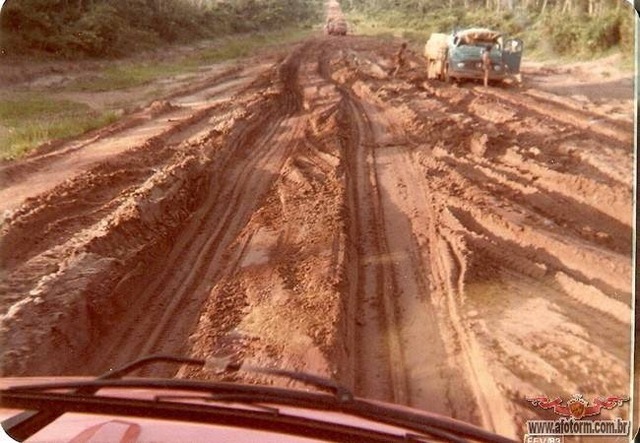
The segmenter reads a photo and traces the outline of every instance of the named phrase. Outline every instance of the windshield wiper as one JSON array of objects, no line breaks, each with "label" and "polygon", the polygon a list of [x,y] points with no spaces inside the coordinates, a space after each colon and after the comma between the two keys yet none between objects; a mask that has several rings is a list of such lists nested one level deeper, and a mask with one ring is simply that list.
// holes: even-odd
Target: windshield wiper
[{"label": "windshield wiper", "polygon": [[109,371],[98,377],[97,380],[118,379],[145,366],[159,362],[198,366],[219,373],[242,372],[248,372],[287,378],[330,392],[341,402],[346,402],[353,399],[353,395],[350,390],[330,379],[303,372],[298,372],[274,368],[263,367],[251,365],[244,362],[234,362],[230,356],[199,359],[161,355],[152,355],[132,362],[120,368]]},{"label": "windshield wiper", "polygon": [[[104,414],[106,409],[96,406],[101,402],[111,404],[120,400],[105,396],[95,397],[95,393],[104,388],[135,388],[192,392],[210,394],[199,398],[208,402],[231,402],[251,404],[255,406],[259,403],[338,412],[408,430],[404,441],[423,441],[430,438],[461,442],[467,439],[480,441],[513,442],[506,438],[458,421],[426,412],[420,413],[394,409],[371,401],[355,398],[349,390],[332,380],[309,374],[278,369],[257,367],[244,363],[232,362],[230,358],[198,359],[157,355],[137,360],[120,368],[107,372],[92,380],[39,384],[9,388],[1,393],[0,402],[28,410],[2,422],[2,427],[13,437],[21,440],[33,435],[66,412],[75,410],[73,404],[79,404],[85,412],[98,408]],[[206,382],[188,379],[166,379],[122,378],[127,375],[150,364],[159,362],[205,367],[220,373],[243,371],[285,377],[331,393],[309,392],[259,385],[248,385],[224,382]],[[161,393],[154,401],[130,399],[131,402],[143,402],[149,410],[160,411],[162,419],[176,412],[171,408],[197,407],[173,401],[166,402]],[[278,422],[283,419],[278,409],[259,408],[252,413],[267,416]],[[206,405],[215,410],[207,412],[215,424],[221,409],[229,415],[228,409]],[[52,400],[63,405],[53,410],[44,410],[43,405],[51,405]],[[258,420],[255,427],[244,423],[245,427],[259,428],[266,425]],[[64,389],[71,392],[61,393],[51,391]],[[370,438],[360,441],[375,441],[374,435]],[[205,409],[197,409],[202,414]]]},{"label": "windshield wiper", "polygon": [[[165,355],[154,355],[138,359],[119,368],[102,374],[92,381],[67,384],[53,383],[39,384],[16,388],[20,390],[39,391],[46,391],[63,388],[74,389],[73,394],[84,395],[93,395],[105,386],[104,381],[117,380],[143,367],[157,363],[167,363],[196,366],[212,370],[218,373],[241,372],[250,372],[287,378],[333,393],[335,399],[339,402],[347,402],[353,399],[352,393],[346,388],[332,380],[310,374],[279,369],[259,367],[240,362],[233,362],[230,357],[217,357],[206,359],[198,359]],[[40,430],[60,417],[63,413],[43,410],[27,410],[2,422],[3,429],[17,440],[22,441]]]},{"label": "windshield wiper", "polygon": [[[365,441],[375,443],[407,443],[404,435],[381,429],[375,429],[292,414],[273,413],[273,411],[230,407],[189,402],[167,402],[144,399],[109,396],[90,396],[66,393],[35,391],[21,391],[16,389],[7,395],[7,404],[17,408],[26,405],[40,409],[46,409],[60,415],[69,412],[90,414],[135,417],[165,421],[187,422],[210,426],[222,426],[226,428],[234,428],[300,436],[325,441]],[[15,434],[5,429],[10,436],[16,438]]]}]

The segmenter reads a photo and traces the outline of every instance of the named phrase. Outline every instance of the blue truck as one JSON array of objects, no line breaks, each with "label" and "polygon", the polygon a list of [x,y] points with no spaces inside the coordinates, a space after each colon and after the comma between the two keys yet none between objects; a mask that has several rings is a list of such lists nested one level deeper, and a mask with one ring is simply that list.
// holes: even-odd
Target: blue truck
[{"label": "blue truck", "polygon": [[436,33],[431,35],[426,45],[424,54],[427,60],[427,78],[437,78],[446,81],[465,79],[482,79],[484,75],[482,60],[483,51],[489,51],[491,66],[489,77],[489,81],[500,81],[510,78],[519,78],[523,47],[523,42],[519,39],[505,39],[500,32],[484,28],[471,28],[447,34]]}]

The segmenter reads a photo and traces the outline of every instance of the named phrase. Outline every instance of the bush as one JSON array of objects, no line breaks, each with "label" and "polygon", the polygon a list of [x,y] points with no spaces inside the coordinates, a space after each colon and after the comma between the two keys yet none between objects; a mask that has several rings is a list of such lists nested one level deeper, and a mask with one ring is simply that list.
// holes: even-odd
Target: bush
[{"label": "bush", "polygon": [[124,40],[127,29],[127,23],[118,14],[116,9],[106,4],[96,6],[60,32],[61,43],[61,48],[65,49],[71,54],[80,52],[89,56],[112,55],[118,54],[125,44]]},{"label": "bush", "polygon": [[594,52],[599,51],[603,51],[620,43],[620,29],[621,21],[618,14],[610,14],[599,21],[591,21],[584,27],[583,32],[584,40],[590,51]]},{"label": "bush", "polygon": [[581,28],[581,21],[569,18],[560,14],[549,14],[542,17],[540,29],[543,36],[547,36],[551,49],[555,52],[562,55],[570,54],[575,52],[576,48],[580,46],[582,33]]},{"label": "bush", "polygon": [[614,48],[618,48],[625,53],[632,53],[634,49],[634,15],[630,5],[619,7],[613,6],[598,16],[562,14],[557,8],[549,7],[544,15],[533,9],[533,1],[529,5],[531,9],[516,8],[511,11],[496,12],[483,7],[469,8],[448,8],[444,2],[435,7],[426,0],[411,0],[401,3],[396,0],[351,0],[352,11],[386,27],[399,30],[408,37],[419,38],[416,33],[450,32],[455,29],[476,26],[492,28],[501,31],[511,37],[518,37],[524,40],[526,52],[547,56],[591,57],[600,55]]},{"label": "bush", "polygon": [[96,0],[81,2],[73,2],[58,0],[8,0],[0,12],[0,50],[4,53],[45,53],[65,57],[87,56],[92,57],[116,56],[121,55],[162,43],[185,42],[237,32],[278,29],[287,24],[296,23],[301,25],[306,21],[319,19],[322,9],[321,0],[240,0],[226,3],[216,2],[200,5],[194,2],[177,1],[135,0],[120,1]]},{"label": "bush", "polygon": [[619,47],[622,51],[633,51],[633,20],[628,10],[622,9],[610,11],[604,15],[591,17],[585,16],[573,16],[556,14],[543,16],[537,31],[541,35],[536,40],[542,41],[547,39],[551,44],[552,50],[561,55],[577,55],[581,57],[590,57],[599,55],[615,47]]}]

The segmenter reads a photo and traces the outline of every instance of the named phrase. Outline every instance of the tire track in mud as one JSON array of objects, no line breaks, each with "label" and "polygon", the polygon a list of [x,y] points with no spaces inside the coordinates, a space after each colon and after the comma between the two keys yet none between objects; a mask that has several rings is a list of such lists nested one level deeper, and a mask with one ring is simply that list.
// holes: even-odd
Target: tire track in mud
[{"label": "tire track in mud", "polygon": [[[460,191],[455,197],[441,192],[442,199],[447,201],[448,206],[455,210],[457,218],[461,218],[466,213],[465,226],[483,225],[485,232],[495,236],[500,236],[514,244],[532,244],[538,248],[529,255],[537,255],[540,261],[549,267],[563,269],[568,273],[587,275],[595,285],[599,280],[603,288],[613,293],[617,291],[628,291],[630,286],[618,277],[623,275],[630,279],[630,265],[627,258],[630,253],[628,239],[623,250],[616,250],[615,244],[607,240],[609,235],[600,239],[597,235],[590,238],[583,231],[589,226],[577,227],[571,236],[567,236],[567,223],[572,221],[563,206],[553,208],[552,203],[560,203],[571,204],[571,202],[553,198],[553,194],[549,197],[522,199],[519,193],[511,191],[516,187],[503,180],[493,184],[491,177],[484,174],[487,166],[477,163],[472,164],[462,159],[455,159],[442,152],[438,158],[445,162],[451,171],[447,181],[456,185]],[[622,234],[628,234],[630,229],[596,213],[593,218],[615,228],[611,233],[619,232],[618,244],[622,243]],[[495,197],[496,193],[509,197],[506,201],[498,202]],[[591,248],[591,243],[595,241],[602,244],[600,249]],[[553,251],[547,260],[543,259],[545,251]],[[475,204],[472,208],[466,203],[470,200],[475,200]],[[490,214],[483,210],[489,207],[495,208]],[[578,206],[577,214],[590,215],[585,211],[580,211]],[[530,193],[534,193],[535,185],[530,185]],[[546,201],[545,207],[536,203]]]},{"label": "tire track in mud", "polygon": [[[627,174],[619,175],[602,163],[587,160],[588,152],[561,168],[553,168],[567,156],[559,149],[550,151],[548,157],[515,159],[508,148],[504,155],[476,156],[468,161],[464,156],[440,151],[438,157],[447,163],[449,171],[460,171],[460,177],[448,176],[439,184],[444,188],[451,182],[458,184],[455,197],[443,191],[441,198],[463,228],[472,257],[477,256],[471,263],[465,296],[472,308],[462,309],[476,318],[469,322],[475,327],[482,323],[484,329],[474,329],[474,334],[498,359],[503,366],[493,364],[494,370],[503,375],[503,389],[514,405],[530,391],[560,389],[537,377],[538,386],[522,383],[540,371],[526,367],[536,359],[559,377],[573,372],[558,355],[593,355],[589,362],[600,369],[595,372],[608,374],[595,383],[589,381],[575,382],[587,374],[568,376],[558,386],[575,386],[576,392],[625,388],[615,380],[628,378],[624,370],[628,356],[628,343],[617,338],[624,337],[630,326],[629,310],[630,288],[630,208],[628,148],[616,141],[609,141],[608,160],[614,164],[626,164]],[[544,320],[535,326],[524,316],[513,313],[516,307],[511,300],[503,304],[511,317],[520,318],[525,327],[509,321],[513,337],[500,336],[487,326],[498,314],[497,304],[488,308],[477,304],[473,298],[487,299],[488,293],[503,301],[509,292],[536,316],[543,316],[547,308],[564,316],[548,322],[575,339],[575,345],[567,338],[551,337],[554,332],[544,330]],[[607,331],[608,345],[596,334],[585,340],[589,333],[588,318],[595,315],[603,317],[601,328]],[[497,277],[504,264],[522,276],[530,276],[529,289],[508,277]],[[547,174],[556,180],[523,180],[523,175],[535,171],[530,177]],[[497,275],[493,276],[476,263],[483,261],[494,264]],[[541,346],[538,336],[562,350],[553,356],[549,344]],[[508,132],[518,120],[502,125],[502,133]],[[486,201],[474,192],[485,187]],[[515,412],[516,421],[523,423],[522,414],[530,411]],[[510,226],[510,241],[503,237],[506,226]],[[528,344],[522,332],[534,333]],[[513,182],[527,184],[517,192]],[[499,292],[491,288],[494,284],[505,289]],[[620,175],[627,178],[626,187],[619,179]],[[481,230],[477,225],[493,220]],[[512,382],[514,373],[520,377],[520,381]],[[589,184],[588,176],[599,178]],[[595,175],[590,166],[598,166]],[[509,368],[513,373],[505,373],[503,368]],[[520,387],[512,391],[509,385]],[[492,186],[485,186],[497,178]],[[604,353],[595,349],[608,349]]]},{"label": "tire track in mud", "polygon": [[[5,334],[5,343],[9,353],[3,361],[6,371],[19,373],[25,369],[33,373],[96,373],[112,366],[117,359],[106,364],[82,363],[92,353],[106,358],[94,344],[105,341],[105,337],[120,331],[130,332],[125,319],[115,327],[113,319],[129,315],[124,304],[141,307],[150,300],[139,296],[147,280],[158,280],[152,273],[161,271],[153,263],[171,248],[180,225],[192,217],[191,210],[199,204],[211,161],[202,146],[229,131],[229,122],[242,121],[234,107],[243,101],[219,103],[219,85],[206,86],[210,92],[198,89],[195,94],[206,94],[208,100],[214,100],[212,107],[199,100],[194,106],[200,109],[188,120],[170,124],[168,129],[140,147],[129,150],[107,164],[99,164],[95,168],[21,208],[7,224],[2,241],[3,257],[11,242],[24,246],[23,236],[37,225],[45,225],[59,216],[61,207],[49,206],[49,201],[59,201],[58,193],[68,197],[70,207],[77,212],[84,195],[92,197],[89,212],[66,215],[77,222],[78,230],[67,224],[56,240],[50,235],[56,229],[49,224],[47,233],[36,236],[31,247],[24,248],[33,258],[23,257],[27,265],[16,268],[10,279],[2,279],[7,291],[2,300],[6,303],[14,293],[19,301],[29,289],[31,295],[2,314],[5,323],[26,315],[22,322],[29,326],[39,315],[46,326],[53,315],[53,334],[39,334],[36,327],[30,337],[19,334]],[[66,347],[57,360],[35,362],[24,353],[35,354],[34,347]],[[108,169],[124,172],[117,183],[109,183]],[[66,323],[69,315],[79,317],[80,331]],[[277,103],[296,107],[297,99],[288,94],[286,100]],[[40,239],[60,242],[52,249]],[[35,304],[39,307],[31,312],[22,308]],[[65,293],[69,278],[75,287]],[[52,254],[60,255],[59,262],[51,262]],[[259,89],[264,86],[265,78],[257,80]],[[70,250],[79,260],[67,259]],[[202,122],[208,118],[210,126],[202,128]],[[108,191],[96,199],[99,189]],[[100,265],[91,264],[94,256],[99,260]],[[99,238],[92,238],[98,231],[104,231]],[[259,129],[260,121],[249,128]],[[19,365],[16,356],[21,354],[23,358]],[[88,184],[87,176],[97,178]],[[223,93],[228,94],[238,87],[234,87]],[[256,101],[249,96],[248,104]],[[22,279],[19,273],[29,277]]]},{"label": "tire track in mud", "polygon": [[342,161],[347,172],[345,178],[346,195],[345,202],[348,211],[347,242],[350,246],[347,251],[348,287],[344,295],[350,300],[348,310],[352,318],[347,321],[348,350],[348,365],[353,373],[346,378],[352,383],[356,394],[403,404],[408,404],[410,394],[397,318],[397,307],[393,299],[397,290],[389,248],[386,242],[381,202],[373,158],[374,140],[371,131],[373,127],[362,105],[347,87],[332,79],[329,49],[335,49],[334,45],[327,43],[318,58],[318,71],[328,83],[335,84],[341,95],[339,125]]},{"label": "tire track in mud", "polygon": [[[20,163],[3,165],[0,169],[4,188],[0,194],[9,197],[3,200],[2,249],[13,253],[1,255],[4,272],[11,271],[14,262],[23,262],[70,238],[76,231],[75,226],[85,225],[113,211],[120,198],[130,194],[174,157],[192,140],[207,133],[201,126],[212,124],[211,117],[226,110],[229,106],[220,96],[231,94],[247,81],[246,77],[237,77],[239,70],[234,68],[190,89],[191,96],[175,94],[171,97],[185,101],[185,107],[177,107],[166,101],[156,101],[149,107],[93,135],[84,137],[57,151],[33,155]],[[189,98],[204,94],[208,97],[195,103]],[[83,157],[83,152],[89,153],[84,160],[75,160],[76,156]],[[33,228],[47,224],[46,232]],[[22,206],[9,210],[17,202],[23,202]],[[82,170],[81,165],[89,166],[88,170],[74,174]],[[230,80],[235,84],[223,90]],[[37,183],[33,187],[34,175]],[[24,189],[28,198],[24,200]]]},{"label": "tire track in mud", "polygon": [[[265,192],[277,176],[301,132],[295,116],[300,109],[300,93],[296,78],[299,63],[298,56],[301,51],[294,51],[279,67],[275,80],[281,90],[273,91],[274,96],[264,105],[253,110],[257,117],[245,124],[241,124],[215,156],[223,158],[214,161],[209,170],[212,175],[207,192],[208,196],[177,240],[161,272],[162,277],[153,282],[141,295],[141,300],[149,300],[150,304],[138,311],[142,318],[136,316],[130,322],[136,336],[126,332],[118,339],[106,339],[112,346],[98,366],[107,367],[115,361],[130,361],[138,356],[156,353],[183,353],[188,335],[197,321],[202,305],[224,266],[223,254],[256,209]],[[154,322],[148,322],[149,309],[153,309]],[[221,176],[213,176],[216,171],[225,171]],[[141,325],[150,329],[143,332]]]},{"label": "tire track in mud", "polygon": [[[630,147],[618,142],[629,135],[620,132],[625,125],[614,127],[618,135],[613,142],[609,139],[606,147],[608,164],[588,158],[589,151],[561,165],[567,157],[561,142],[541,158],[517,156],[508,148],[503,155],[492,153],[476,154],[470,159],[440,150],[437,155],[438,161],[445,161],[450,172],[459,171],[460,175],[453,179],[449,174],[440,184],[446,189],[446,182],[458,183],[456,196],[443,192],[441,197],[451,209],[458,208],[454,215],[467,229],[480,235],[476,237],[494,238],[510,225],[512,246],[500,252],[496,261],[517,263],[513,256],[528,257],[542,261],[516,265],[515,269],[537,278],[556,273],[560,275],[573,274],[576,289],[588,292],[587,288],[605,291],[595,298],[609,300],[605,303],[615,305],[609,310],[602,302],[591,303],[590,297],[571,292],[566,284],[562,290],[572,298],[620,321],[613,329],[624,335],[624,327],[629,324],[628,309],[630,290],[630,232],[631,203],[629,181],[631,174]],[[508,134],[518,124],[518,120],[501,122],[501,134]],[[540,107],[520,99],[516,101],[509,98],[506,103],[497,103],[508,108],[513,103],[527,107]],[[489,218],[495,221],[481,230],[473,227]],[[564,266],[571,260],[580,272],[576,274]],[[529,147],[541,146],[535,136],[529,139]],[[484,189],[486,200],[482,201],[474,189]],[[539,247],[546,244],[543,248],[550,254],[545,262]],[[528,245],[516,253],[516,244],[524,241]],[[577,148],[590,148],[590,143],[577,142]],[[508,92],[491,90],[491,94],[501,97]],[[549,241],[566,242],[565,246],[549,245]],[[491,215],[484,212],[483,208],[493,208]],[[442,171],[441,167],[431,163],[430,167]],[[567,307],[567,312],[573,312],[574,307]],[[598,178],[590,183],[589,176]],[[501,201],[495,197],[509,197]],[[625,183],[618,177],[627,177]],[[475,201],[472,207],[466,201]],[[522,112],[518,105],[515,112]],[[482,243],[483,250],[489,245]],[[596,280],[600,274],[601,284]],[[547,109],[545,114],[554,114]],[[562,168],[553,168],[560,163]],[[481,115],[471,111],[470,115]]]},{"label": "tire track in mud", "polygon": [[[460,192],[455,197],[443,192],[443,197],[465,212],[474,207],[479,209],[493,207],[496,214],[490,215],[480,211],[472,211],[468,219],[478,221],[503,219],[499,224],[491,223],[485,230],[494,234],[504,232],[500,225],[512,225],[510,237],[515,242],[524,235],[533,245],[552,252],[553,257],[545,262],[551,269],[566,266],[564,272],[577,274],[579,280],[586,280],[620,299],[629,299],[630,264],[628,258],[631,253],[629,238],[631,222],[631,196],[629,186],[619,183],[613,174],[604,174],[612,168],[598,170],[603,174],[596,180],[591,181],[583,176],[595,175],[589,166],[585,169],[574,159],[567,159],[559,149],[550,148],[546,154],[553,165],[562,165],[557,170],[549,169],[541,159],[523,157],[509,148],[501,155],[496,152],[474,152],[471,157],[449,153],[441,149],[436,153],[439,160],[445,161]],[[610,156],[610,163],[623,165],[628,158],[628,147],[618,145],[618,156]],[[503,134],[509,134],[513,123],[505,121],[499,131]],[[467,142],[472,152],[478,137],[475,131]],[[522,149],[533,147],[539,142],[533,137]],[[483,202],[474,189],[481,189],[486,195]],[[506,196],[508,203],[500,202],[495,196]],[[489,145],[497,139],[492,136],[483,142]],[[630,177],[630,166],[627,162],[625,176]],[[472,207],[465,203],[471,200],[477,200]],[[567,236],[567,230],[574,230],[573,236]],[[477,114],[472,110],[466,114],[472,117]],[[595,242],[601,246],[596,249],[590,245]],[[543,174],[550,176],[545,180]]]},{"label": "tire track in mud", "polygon": [[[182,131],[186,127],[193,127],[196,122],[207,118],[215,108],[217,97],[235,90],[242,82],[242,72],[237,68],[226,69],[216,75],[185,90],[175,92],[162,100],[157,100],[144,109],[135,112],[105,128],[93,131],[70,142],[56,141],[42,147],[19,163],[4,162],[0,167],[3,189],[0,189],[0,211],[4,211],[3,218],[15,210],[20,210],[19,205],[26,199],[49,193],[56,184],[64,186],[66,180],[75,179],[88,169],[105,162],[131,149],[140,148],[146,144],[152,144],[159,148],[162,143],[171,142],[171,136]],[[201,95],[207,91],[211,91],[207,99],[198,102],[189,101],[189,97]],[[179,107],[168,101],[169,98],[177,102],[183,101]],[[35,180],[30,178],[36,176]]]},{"label": "tire track in mud", "polygon": [[[452,298],[457,291],[449,283],[456,273],[450,265],[456,261],[453,252],[437,251],[443,239],[437,232],[433,203],[426,198],[429,192],[418,186],[417,191],[408,189],[423,180],[414,168],[409,141],[403,131],[394,132],[403,125],[392,124],[376,107],[342,86],[344,101],[345,160],[349,171],[347,182],[350,216],[353,225],[350,230],[351,242],[358,245],[354,256],[358,283],[351,294],[359,299],[356,326],[357,356],[354,363],[356,374],[356,391],[377,396],[384,400],[413,406],[501,430],[501,425],[508,416],[494,399],[493,408],[487,406],[487,369],[478,374],[478,368],[450,350],[462,346],[469,354],[472,346],[454,320],[447,320],[431,306],[442,302],[439,298],[448,299],[446,311],[452,316],[458,317]],[[425,249],[435,253],[423,255]]]},{"label": "tire track in mud", "polygon": [[394,275],[388,259],[391,255],[384,234],[379,192],[375,172],[372,168],[371,127],[364,111],[355,100],[345,94],[346,108],[344,119],[349,123],[345,130],[351,140],[343,147],[349,171],[347,187],[349,195],[350,218],[355,226],[351,228],[350,241],[357,245],[356,261],[358,283],[354,292],[359,301],[357,314],[362,331],[355,336],[358,344],[356,362],[356,392],[365,392],[370,395],[402,404],[408,403],[408,391],[401,340],[398,329],[396,306],[392,300],[397,290]]},{"label": "tire track in mud", "polygon": [[[614,231],[619,234],[628,230],[632,223],[630,205],[632,199],[628,181],[633,165],[631,144],[603,139],[595,134],[590,138],[585,137],[585,133],[564,125],[550,125],[546,122],[555,117],[550,109],[544,117],[529,114],[526,107],[509,108],[510,103],[497,103],[487,100],[485,92],[475,98],[465,111],[470,115],[485,123],[476,127],[486,130],[485,138],[480,140],[481,135],[475,131],[471,144],[480,145],[477,149],[486,151],[486,146],[494,145],[493,152],[477,152],[473,161],[481,162],[484,171],[491,171],[494,179],[500,176],[512,183],[520,182],[520,190],[531,196],[536,188],[543,190],[546,195],[552,196],[551,200],[565,200],[571,207],[583,207],[582,214],[588,219],[599,218],[605,226],[621,223]],[[527,124],[536,131],[523,132],[521,119],[514,119],[516,115],[527,115]],[[561,211],[564,205],[557,205],[555,212]],[[619,133],[628,137],[629,131]],[[578,217],[574,217],[574,221],[579,223]],[[623,243],[628,244],[626,237]]]},{"label": "tire track in mud", "polygon": [[[342,190],[339,163],[339,139],[335,132],[339,97],[333,86],[319,77],[315,58],[319,45],[312,40],[300,55],[298,78],[302,97],[302,111],[294,117],[303,132],[291,150],[278,178],[266,192],[266,196],[229,249],[226,264],[205,305],[194,333],[190,337],[190,354],[199,357],[224,354],[251,361],[255,365],[284,367],[329,376],[347,373],[340,363],[352,348],[345,349],[342,332],[350,333],[344,324],[350,321],[342,310],[339,289],[345,268],[344,236],[340,228],[341,196]],[[238,375],[229,377],[246,381],[290,385],[286,380]],[[209,372],[182,368],[179,377],[217,378]],[[229,313],[222,320],[219,313],[223,310]]]},{"label": "tire track in mud", "polygon": [[[561,105],[500,90],[480,90],[425,83],[422,91],[378,79],[365,43],[359,40],[331,74],[360,100],[370,102],[387,116],[373,115],[369,120],[383,123],[383,142],[373,147],[375,159],[403,149],[413,152],[413,163],[388,176],[402,178],[402,171],[423,170],[407,182],[410,188],[424,189],[429,201],[416,206],[411,217],[414,236],[422,230],[420,226],[432,226],[433,232],[416,241],[432,254],[423,260],[427,280],[440,317],[440,334],[465,351],[458,365],[464,369],[478,406],[474,420],[509,436],[518,433],[527,417],[535,419],[535,413],[520,404],[532,392],[565,390],[572,385],[577,392],[624,391],[629,351],[627,336],[630,328],[631,194],[632,160],[627,123],[591,127],[593,115]],[[593,382],[587,373],[570,370],[579,358],[603,375]],[[534,376],[537,386],[527,381],[536,373],[536,363],[564,381],[556,383],[549,377]],[[588,318],[600,317],[599,329],[608,339],[590,331]],[[394,195],[393,186],[378,182],[382,194]],[[391,169],[403,156],[390,156]],[[459,415],[465,406],[449,404]],[[345,73],[360,70],[360,77]],[[585,130],[593,137],[583,140]],[[495,322],[503,328],[494,332]],[[559,351],[553,355],[551,342]],[[431,220],[420,213],[430,212]]]},{"label": "tire track in mud", "polygon": [[[438,219],[435,202],[426,197],[434,192],[421,186],[422,178],[413,165],[411,151],[407,145],[393,143],[393,139],[401,143],[403,136],[389,131],[394,126],[374,105],[358,102],[360,106],[353,106],[352,118],[365,120],[367,124],[365,133],[372,137],[362,144],[371,148],[359,161],[369,165],[375,192],[360,184],[361,197],[356,191],[358,217],[367,212],[366,207],[377,207],[375,229],[384,248],[372,251],[364,249],[359,250],[360,260],[371,261],[387,275],[388,284],[376,292],[383,298],[382,327],[377,332],[378,337],[394,335],[397,342],[389,344],[389,366],[400,374],[391,377],[394,395],[390,400],[479,424],[503,433],[509,433],[509,415],[497,400],[488,369],[477,360],[478,350],[472,339],[461,327],[457,304],[462,290],[465,262],[457,251],[455,240],[449,239]],[[371,347],[379,351],[375,335],[367,330],[362,336],[360,348]],[[358,366],[361,379],[371,381],[370,367],[371,359],[363,358]],[[367,287],[365,278],[358,290],[369,294],[374,291]],[[359,231],[369,232],[373,229],[365,223]],[[369,203],[367,197],[373,193],[377,204]],[[370,393],[373,389],[364,387],[363,392]],[[348,146],[349,151],[357,151],[354,146]],[[366,240],[359,238],[360,246]]]},{"label": "tire track in mud", "polygon": [[544,98],[541,94],[527,93],[526,97],[521,94],[502,90],[496,88],[485,92],[494,96],[502,101],[528,109],[529,113],[538,113],[542,116],[546,116],[563,123],[572,125],[582,130],[586,130],[600,136],[605,141],[609,142],[613,139],[630,147],[633,142],[633,126],[632,122],[626,123],[600,116],[595,118],[593,114]]}]

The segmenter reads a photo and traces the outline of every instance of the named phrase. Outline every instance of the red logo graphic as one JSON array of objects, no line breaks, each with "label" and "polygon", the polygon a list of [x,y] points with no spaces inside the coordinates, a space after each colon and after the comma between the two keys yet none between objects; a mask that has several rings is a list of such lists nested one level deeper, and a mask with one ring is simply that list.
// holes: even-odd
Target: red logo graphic
[{"label": "red logo graphic", "polygon": [[557,414],[563,416],[572,417],[578,420],[583,418],[600,414],[603,408],[608,410],[622,406],[623,402],[630,401],[629,397],[614,396],[602,397],[595,397],[592,404],[585,400],[581,394],[575,394],[563,405],[563,399],[558,397],[550,401],[548,397],[544,396],[526,398],[532,405],[546,410],[551,409]]}]

